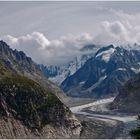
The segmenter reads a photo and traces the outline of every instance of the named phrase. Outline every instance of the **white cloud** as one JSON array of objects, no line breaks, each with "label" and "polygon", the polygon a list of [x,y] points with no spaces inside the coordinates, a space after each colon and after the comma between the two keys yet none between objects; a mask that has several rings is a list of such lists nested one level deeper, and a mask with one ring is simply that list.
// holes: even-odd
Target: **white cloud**
[{"label": "white cloud", "polygon": [[[71,28],[68,26],[67,29],[73,33],[75,27],[78,34],[77,29],[79,29],[82,33],[82,31],[89,31],[90,28],[90,32],[97,36],[93,37],[89,33],[85,33],[75,36],[77,35],[70,34],[66,36],[63,36],[59,38],[51,40],[47,38],[49,35],[46,36],[40,32],[33,32],[33,33],[22,36],[16,37],[9,35],[2,37],[11,47],[24,51],[27,55],[32,57],[37,63],[41,63],[49,65],[50,64],[61,64],[65,63],[70,60],[75,56],[80,54],[80,48],[87,44],[93,43],[95,44],[104,45],[115,44],[113,45],[133,44],[135,43],[140,44],[140,13],[136,13],[130,14],[126,13],[121,10],[121,11],[106,7],[97,7],[95,11],[93,12],[89,12],[86,10],[84,11],[87,11],[85,18],[83,14],[84,13],[79,12],[78,17],[74,18],[78,21],[78,26],[75,26],[77,22],[73,24]],[[84,25],[84,29],[79,25],[81,24],[83,20],[86,21]],[[56,32],[57,30],[53,30],[56,29],[54,25],[50,30],[54,32]],[[98,14],[98,17],[97,15],[92,17],[91,13]],[[67,30],[62,25],[60,29]],[[53,23],[57,23],[57,27],[59,26],[57,21]],[[87,17],[91,20],[85,20]],[[82,14],[81,18],[80,18],[79,14]],[[67,25],[70,25],[70,24],[63,22]],[[94,9],[91,6],[90,10]],[[65,21],[68,21],[67,17]],[[51,23],[48,25],[52,25]],[[60,32],[60,30],[58,30],[58,32]],[[84,5],[83,8],[85,7]],[[68,18],[71,19],[73,18]]]},{"label": "white cloud", "polygon": [[123,24],[118,21],[116,21],[111,23],[107,22],[106,24],[108,25],[108,29],[111,30],[109,31],[116,35],[117,34],[121,34],[126,32],[126,30],[124,26],[122,25]]},{"label": "white cloud", "polygon": [[135,26],[131,24],[128,20],[124,21],[118,20],[116,21],[105,21],[101,22],[101,25],[100,23],[101,30],[98,35],[94,38],[94,42],[96,42],[96,44],[109,45],[107,44],[121,45],[132,44],[136,43],[140,44],[140,40],[138,36],[139,36],[140,32],[140,26],[138,25]]},{"label": "white cloud", "polygon": [[125,20],[122,17],[122,19],[114,21],[102,21],[100,24],[100,32],[94,37],[92,36],[88,33],[84,33],[78,36],[77,36],[70,34],[66,36],[63,36],[57,39],[51,40],[48,39],[45,35],[40,32],[33,32],[33,33],[22,36],[16,37],[9,35],[3,37],[2,39],[3,39],[12,47],[18,50],[21,50],[25,52],[28,56],[32,57],[34,61],[38,63],[42,63],[46,65],[54,64],[56,65],[60,65],[66,63],[71,60],[76,56],[80,54],[81,54],[80,50],[84,45],[93,43],[96,44],[105,46],[106,45],[112,44],[116,45],[133,44],[135,43],[140,44],[140,37],[139,39],[140,33],[140,26],[138,25],[134,26],[129,20]]},{"label": "white cloud", "polygon": [[101,25],[102,31],[98,36],[99,37],[101,36],[100,42],[104,41],[102,42],[105,44],[116,44],[116,45],[129,43],[130,39],[129,36],[129,32],[123,24],[119,21],[115,21],[111,22],[107,21],[103,21]]},{"label": "white cloud", "polygon": [[47,65],[52,64],[56,64],[60,65],[69,61],[75,56],[80,54],[81,53],[80,50],[84,45],[88,44],[93,43],[93,39],[88,33],[84,33],[78,36],[74,36],[71,34],[58,38],[60,39],[52,40],[48,40],[42,33],[38,32],[33,32],[32,34],[28,34],[24,36],[16,37],[14,37],[10,35],[4,36],[3,39],[13,48],[24,51],[27,55],[33,58],[33,60],[37,62],[38,63],[42,63]]}]

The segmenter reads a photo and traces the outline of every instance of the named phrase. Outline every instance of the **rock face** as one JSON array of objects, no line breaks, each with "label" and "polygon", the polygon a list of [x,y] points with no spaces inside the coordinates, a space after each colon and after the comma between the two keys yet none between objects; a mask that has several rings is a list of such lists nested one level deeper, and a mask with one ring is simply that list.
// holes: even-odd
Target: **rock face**
[{"label": "rock face", "polygon": [[137,73],[140,71],[140,51],[138,50],[131,50],[125,49],[121,47],[114,47],[113,45],[109,45],[109,46],[99,49],[95,55],[90,59],[76,72],[72,75],[65,79],[61,85],[61,87],[68,96],[81,97],[88,97],[101,98],[107,96],[112,96],[118,94],[120,88],[123,84]]},{"label": "rock face", "polygon": [[57,95],[62,102],[65,102],[65,100],[63,100],[65,97],[64,93],[54,84],[47,79],[47,78],[39,68],[37,64],[29,57],[27,57],[25,53],[21,51],[13,50],[3,41],[0,41],[0,62],[2,62],[4,66],[5,65],[7,69],[9,69],[13,71],[13,73],[17,73],[21,75],[25,76],[39,83],[45,88],[51,90],[51,92],[56,95]]},{"label": "rock face", "polygon": [[127,112],[138,113],[140,112],[140,107],[139,109],[140,103],[140,74],[137,74],[134,78],[130,79],[123,87],[118,95],[114,100],[112,104],[110,106],[111,109],[119,111]]},{"label": "rock face", "polygon": [[48,79],[60,86],[63,81],[68,77],[74,74],[77,70],[81,68],[89,58],[93,57],[99,46],[97,45],[92,44],[84,46],[80,51],[79,49],[80,54],[79,55],[74,57],[73,60],[72,60],[65,64],[60,66],[50,65],[50,66],[38,65],[40,69]]},{"label": "rock face", "polygon": [[60,94],[61,90],[47,80],[38,68],[36,64],[22,52],[14,51],[10,49],[8,45],[2,41],[0,41],[0,111],[1,109],[0,116],[0,138],[74,138],[79,137],[81,130],[81,124],[71,112],[60,100],[56,95]]},{"label": "rock face", "polygon": [[15,70],[16,71],[21,72],[19,73],[24,74],[29,73],[33,75],[33,74],[38,73],[39,75],[40,71],[36,64],[35,65],[35,61],[34,63],[31,58],[26,56],[24,52],[15,50],[12,50],[4,41],[0,41],[0,57],[1,61],[2,61],[9,67]]}]

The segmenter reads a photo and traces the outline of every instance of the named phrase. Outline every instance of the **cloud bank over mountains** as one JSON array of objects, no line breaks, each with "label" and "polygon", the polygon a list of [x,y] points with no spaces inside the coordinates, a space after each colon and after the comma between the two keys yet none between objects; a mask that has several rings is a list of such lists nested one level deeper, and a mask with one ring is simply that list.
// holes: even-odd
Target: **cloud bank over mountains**
[{"label": "cloud bank over mountains", "polygon": [[46,36],[39,32],[33,32],[33,33],[25,35],[26,36],[15,37],[8,35],[2,38],[9,44],[9,45],[15,49],[24,51],[27,55],[31,56],[37,63],[42,63],[46,65],[52,64],[59,65],[63,64],[69,61],[76,56],[80,54],[81,54],[81,52],[80,50],[84,45],[93,43],[93,39],[89,34],[85,33],[82,34],[78,36],[74,36],[70,34],[66,36],[60,37],[59,39],[53,40],[48,40]]},{"label": "cloud bank over mountains", "polygon": [[135,23],[139,23],[139,21],[137,21],[137,19],[139,20],[140,15],[139,14],[133,15],[125,14],[127,13],[113,11],[116,15],[120,17],[120,20],[112,21],[103,21],[100,23],[101,31],[95,36],[93,36],[88,33],[82,33],[81,35],[77,36],[71,34],[57,38],[59,39],[50,40],[42,33],[38,32],[34,32],[23,36],[15,37],[11,35],[8,35],[1,38],[10,44],[13,48],[24,51],[30,56],[38,63],[42,63],[46,65],[54,64],[56,65],[60,65],[65,63],[69,61],[73,58],[81,53],[80,49],[85,45],[90,44],[106,45],[113,44],[117,46],[118,45],[122,45],[133,44],[135,43],[140,44],[140,26]]},{"label": "cloud bank over mountains", "polygon": [[[49,6],[42,4],[38,5],[37,3],[30,8],[25,4],[25,10],[27,8],[27,12],[24,10],[18,11],[20,10],[16,9],[17,6],[14,7],[15,11],[7,18],[4,16],[1,24],[4,27],[0,27],[2,29],[7,33],[7,28],[5,23],[9,23],[11,21],[16,22],[13,19],[20,17],[18,24],[20,23],[22,15],[29,18],[34,17],[34,20],[31,20],[31,23],[23,23],[30,26],[28,28],[35,31],[25,30],[29,32],[22,33],[25,35],[18,35],[10,34],[1,35],[0,38],[7,42],[9,45],[15,49],[24,51],[28,56],[32,57],[34,61],[38,63],[42,63],[46,65],[54,64],[59,65],[66,63],[72,59],[76,56],[82,53],[80,50],[83,46],[88,44],[107,45],[114,44],[115,46],[120,45],[134,44],[135,43],[140,44],[140,11],[138,11],[139,7],[135,7],[140,3],[135,4],[133,3],[127,3],[127,9],[125,7],[126,3],[117,3],[118,7],[122,6],[121,9],[127,10],[128,8],[130,12],[121,10],[118,10],[115,3],[105,3],[99,3],[69,3],[71,4],[65,3],[58,4],[53,3],[49,3]],[[67,34],[65,36],[55,37],[55,33],[62,31]],[[47,14],[43,18],[39,20],[44,11],[48,10]],[[34,14],[37,10],[37,17],[35,18]],[[48,12],[53,9],[52,15]],[[21,27],[26,25],[21,22]],[[54,37],[49,37],[52,32]],[[18,32],[14,25],[15,32],[19,33]],[[137,9],[133,12],[134,8]],[[12,23],[11,26],[16,24]],[[4,6],[3,8],[4,12],[5,10]],[[39,29],[43,26],[43,29]],[[14,29],[12,28],[9,26],[10,29]],[[27,19],[23,21],[28,21]],[[35,27],[33,28],[29,28],[30,27]],[[22,6],[22,4],[18,6]],[[77,34],[74,33],[77,32]]]}]

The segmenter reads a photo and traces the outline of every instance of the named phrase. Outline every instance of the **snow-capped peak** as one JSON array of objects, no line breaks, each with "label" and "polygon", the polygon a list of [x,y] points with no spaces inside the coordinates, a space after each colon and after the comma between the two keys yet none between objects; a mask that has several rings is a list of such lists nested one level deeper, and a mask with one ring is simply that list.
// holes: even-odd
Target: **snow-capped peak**
[{"label": "snow-capped peak", "polygon": [[95,57],[96,57],[96,58],[101,56],[102,57],[102,61],[103,60],[107,63],[110,59],[111,55],[114,53],[115,49],[114,47],[110,47],[109,49],[105,50],[102,51],[97,53]]}]

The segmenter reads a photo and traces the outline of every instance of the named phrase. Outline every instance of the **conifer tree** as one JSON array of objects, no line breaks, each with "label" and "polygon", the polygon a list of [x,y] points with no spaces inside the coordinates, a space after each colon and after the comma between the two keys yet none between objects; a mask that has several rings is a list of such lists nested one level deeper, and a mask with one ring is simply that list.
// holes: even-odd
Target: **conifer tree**
[{"label": "conifer tree", "polygon": [[138,139],[140,139],[140,115],[138,115],[138,126],[133,130],[131,130],[130,134],[133,138]]}]

